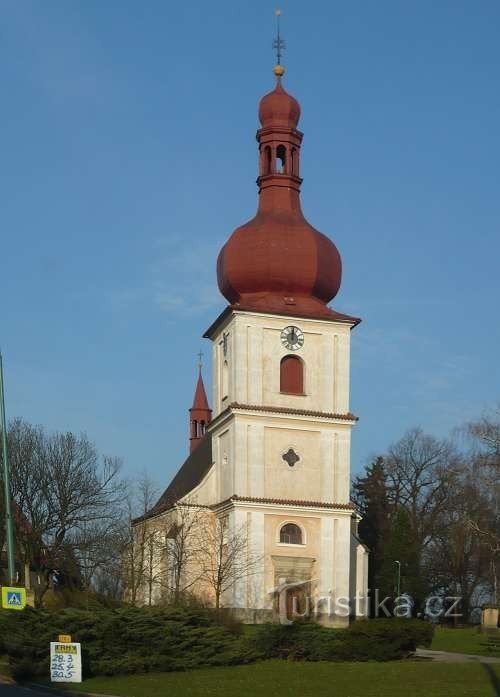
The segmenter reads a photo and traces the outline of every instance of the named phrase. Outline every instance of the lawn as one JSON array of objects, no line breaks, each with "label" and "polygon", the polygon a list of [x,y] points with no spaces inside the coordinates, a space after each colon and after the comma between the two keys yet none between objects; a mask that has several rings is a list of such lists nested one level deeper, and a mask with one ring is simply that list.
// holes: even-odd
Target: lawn
[{"label": "lawn", "polygon": [[92,678],[79,685],[71,685],[71,689],[130,697],[164,697],[169,694],[178,697],[265,697],[272,694],[288,697],[395,697],[442,697],[447,694],[456,697],[495,697],[500,694],[500,664],[493,667],[477,664],[455,664],[416,662],[370,663],[311,663],[271,660],[246,666],[204,669],[182,673],[156,673],[108,678]]},{"label": "lawn", "polygon": [[496,655],[489,652],[485,645],[486,639],[485,635],[478,631],[478,628],[459,628],[458,629],[437,627],[435,632],[432,644],[431,649],[436,650],[489,656]]}]

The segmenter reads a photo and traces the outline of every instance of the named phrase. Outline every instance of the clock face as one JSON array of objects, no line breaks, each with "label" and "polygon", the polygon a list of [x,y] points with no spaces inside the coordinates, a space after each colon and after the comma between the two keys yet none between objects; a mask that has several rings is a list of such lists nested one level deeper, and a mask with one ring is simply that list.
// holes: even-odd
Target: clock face
[{"label": "clock face", "polygon": [[304,342],[304,335],[298,327],[294,326],[288,326],[282,330],[281,335],[281,341],[284,347],[289,350],[298,350],[303,346]]}]

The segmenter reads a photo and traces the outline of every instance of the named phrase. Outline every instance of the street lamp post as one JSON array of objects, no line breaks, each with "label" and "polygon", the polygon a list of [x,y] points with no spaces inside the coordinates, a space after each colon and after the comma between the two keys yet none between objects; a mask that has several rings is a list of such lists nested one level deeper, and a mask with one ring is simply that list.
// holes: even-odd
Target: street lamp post
[{"label": "street lamp post", "polygon": [[401,563],[399,560],[395,560],[393,563],[398,566],[397,567],[397,572],[396,591],[397,595],[395,596],[399,598],[400,594],[401,568]]},{"label": "street lamp post", "polygon": [[8,458],[6,418],[5,413],[4,385],[3,380],[3,362],[1,352],[0,355],[0,418],[2,434],[3,469],[5,509],[6,544],[9,584],[12,586],[15,582],[14,543],[11,503],[10,478]]}]

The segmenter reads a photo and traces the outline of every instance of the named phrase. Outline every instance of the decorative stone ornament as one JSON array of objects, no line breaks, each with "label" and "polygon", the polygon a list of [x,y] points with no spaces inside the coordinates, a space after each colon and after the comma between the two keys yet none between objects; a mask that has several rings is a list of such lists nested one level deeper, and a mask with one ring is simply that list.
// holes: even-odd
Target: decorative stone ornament
[{"label": "decorative stone ornament", "polygon": [[288,467],[294,467],[300,460],[300,456],[292,449],[294,448],[289,448],[287,452],[286,453],[282,455],[282,459],[290,466]]}]

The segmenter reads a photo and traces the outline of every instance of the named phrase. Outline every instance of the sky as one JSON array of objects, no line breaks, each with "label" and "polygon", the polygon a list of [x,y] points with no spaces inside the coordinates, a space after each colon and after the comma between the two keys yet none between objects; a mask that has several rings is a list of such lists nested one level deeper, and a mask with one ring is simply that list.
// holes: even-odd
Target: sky
[{"label": "sky", "polygon": [[[215,264],[218,251],[233,230],[254,215],[257,205],[257,101],[273,87],[274,4],[260,0],[174,3],[163,0],[0,0],[1,127],[0,132],[0,343],[4,358],[7,413],[54,430],[86,432],[103,454],[123,457],[125,474],[133,478],[145,471],[163,488],[188,453],[188,411],[195,387],[197,355],[201,348],[208,363],[210,345],[201,335],[226,305],[216,285]],[[352,467],[354,472],[416,425],[439,437],[498,404],[500,397],[499,259],[500,255],[500,5],[497,0],[309,2],[291,0],[281,6],[286,89],[302,103],[302,209],[311,223],[334,240],[343,257],[343,286],[332,307],[364,319],[352,336],[351,409],[361,418],[353,433]]]}]

